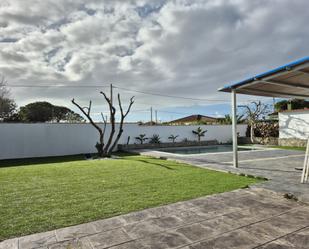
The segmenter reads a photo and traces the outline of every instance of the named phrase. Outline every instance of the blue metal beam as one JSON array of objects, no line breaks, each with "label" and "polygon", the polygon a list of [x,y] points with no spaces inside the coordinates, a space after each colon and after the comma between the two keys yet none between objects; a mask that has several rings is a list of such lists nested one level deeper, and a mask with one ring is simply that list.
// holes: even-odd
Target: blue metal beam
[{"label": "blue metal beam", "polygon": [[290,70],[299,65],[309,62],[309,56],[303,58],[298,60],[284,65],[276,68],[257,75],[233,84],[225,86],[217,90],[226,92],[226,91],[230,92],[232,88],[233,89],[236,89],[241,86],[243,86],[247,84],[271,75],[281,72]]}]

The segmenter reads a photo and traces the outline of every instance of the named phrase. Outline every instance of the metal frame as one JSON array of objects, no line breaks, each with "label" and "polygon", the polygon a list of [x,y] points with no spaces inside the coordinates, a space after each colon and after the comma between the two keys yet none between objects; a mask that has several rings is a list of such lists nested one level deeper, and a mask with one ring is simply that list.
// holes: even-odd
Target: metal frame
[{"label": "metal frame", "polygon": [[[305,57],[305,58],[270,71],[256,76],[256,77],[251,78],[227,87],[220,88],[219,91],[225,91],[231,92],[232,116],[232,124],[233,146],[233,165],[236,169],[238,166],[238,161],[237,126],[237,98],[236,93],[237,89],[241,89],[246,87],[260,83],[272,84],[274,85],[298,88],[308,90],[309,86],[301,84],[291,84],[284,82],[276,81],[272,78],[287,74],[292,71],[301,73],[302,74],[308,75],[308,72],[301,71],[303,68],[308,67],[309,57]],[[246,94],[250,95],[250,91],[257,93],[263,94],[273,94],[272,98],[273,97],[291,96],[295,97],[308,98],[309,95],[286,93],[275,91],[269,91],[258,89],[245,89],[249,93],[240,92],[238,93]],[[304,183],[308,181],[309,173],[309,137],[308,139],[305,158],[301,180],[301,183]]]},{"label": "metal frame", "polygon": [[267,80],[273,77],[273,75],[280,76],[280,75],[284,75],[290,72],[291,71],[297,71],[303,73],[307,73],[299,70],[306,68],[309,61],[309,56],[303,58],[288,64],[279,67],[274,69],[244,80],[234,84],[222,87],[223,88],[218,89],[219,91],[230,92],[231,92],[232,88],[239,89],[243,86],[247,86],[251,84],[255,84],[255,81],[262,79]]},{"label": "metal frame", "polygon": [[285,82],[277,81],[262,80],[259,82],[264,83],[270,84],[274,85],[283,86],[294,88],[297,88],[307,90],[309,90],[309,86],[308,85],[296,84],[291,85],[291,84]]},{"label": "metal frame", "polygon": [[297,71],[305,75],[309,75],[309,72],[303,71],[301,70],[303,69],[298,69]]},{"label": "metal frame", "polygon": [[249,92],[252,91],[257,93],[266,94],[275,95],[273,96],[269,96],[272,97],[279,97],[277,96],[284,97],[288,97],[290,96],[302,98],[309,98],[309,95],[297,94],[293,94],[291,93],[287,94],[282,92],[272,91],[263,90],[257,89],[246,89],[244,90]]},{"label": "metal frame", "polygon": [[[308,66],[305,62],[305,64],[294,68],[293,69],[287,66],[284,71],[268,76],[263,76],[265,77],[258,76],[254,77],[252,82],[247,82],[249,83],[238,86],[235,86],[235,88],[240,89],[253,85],[260,84],[258,83],[263,83],[282,86],[300,88],[305,90],[309,90],[309,86],[308,86],[301,84],[290,84],[285,82],[277,81],[273,80],[274,76],[276,77],[280,76],[285,75],[291,72],[295,72],[303,74],[309,74],[306,72],[300,71]],[[302,98],[308,98],[309,96],[309,95],[295,94],[289,93],[288,95],[284,93],[275,91],[267,91],[259,89],[252,89],[253,92],[254,91],[258,93],[272,94],[281,97],[286,97],[290,96]],[[250,88],[246,90],[251,91]]]}]

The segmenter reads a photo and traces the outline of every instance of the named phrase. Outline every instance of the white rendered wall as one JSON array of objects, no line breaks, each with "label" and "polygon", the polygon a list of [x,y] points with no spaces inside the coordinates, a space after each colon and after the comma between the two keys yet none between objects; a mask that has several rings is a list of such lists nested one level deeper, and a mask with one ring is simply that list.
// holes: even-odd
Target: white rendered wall
[{"label": "white rendered wall", "polygon": [[303,111],[299,111],[283,112],[279,113],[279,138],[284,139],[290,138],[303,139],[308,139],[309,135],[309,110],[301,110]]},{"label": "white rendered wall", "polygon": [[[62,123],[58,124],[39,123],[31,124],[18,124],[0,123],[0,159],[38,157],[78,154],[95,152],[96,151],[94,146],[98,139],[97,131],[89,124],[66,124]],[[197,140],[192,131],[200,126],[140,126],[136,124],[126,124],[124,128],[124,132],[119,142],[122,144],[127,142],[128,136],[131,136],[130,143],[136,143],[135,137],[141,134],[145,133],[148,138],[155,134],[159,134],[162,142],[168,142],[168,136],[172,135],[179,135],[178,142],[185,138],[192,140]],[[224,142],[231,141],[231,125],[202,125],[201,127],[207,130],[206,136],[201,139],[208,140],[216,139],[220,142]],[[244,136],[246,131],[246,125],[238,125],[238,131],[240,136]],[[109,134],[109,127],[107,127],[106,136]]]}]

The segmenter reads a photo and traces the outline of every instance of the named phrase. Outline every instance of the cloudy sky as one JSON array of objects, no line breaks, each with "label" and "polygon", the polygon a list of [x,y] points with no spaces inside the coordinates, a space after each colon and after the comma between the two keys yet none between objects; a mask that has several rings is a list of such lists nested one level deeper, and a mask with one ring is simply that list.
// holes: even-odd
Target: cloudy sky
[{"label": "cloudy sky", "polygon": [[[193,1],[143,0],[43,0],[1,0],[0,5],[0,73],[5,76],[9,85],[45,86],[43,87],[13,87],[11,93],[19,106],[33,101],[44,100],[74,108],[70,101],[73,97],[84,105],[91,98],[95,105],[94,112],[106,111],[103,100],[97,90],[109,91],[107,86],[111,83],[120,88],[114,89],[121,93],[125,103],[131,95],[136,95],[136,102],[130,120],[148,120],[149,112],[143,111],[152,107],[158,110],[159,119],[177,118],[188,113],[196,113],[218,115],[229,112],[229,94],[216,92],[219,87],[281,65],[308,55],[309,33],[309,0],[197,0]],[[188,97],[197,100],[171,98],[131,92],[124,89]],[[64,88],[57,85],[84,86],[83,88]],[[247,101],[250,97],[239,97],[243,101]]]}]

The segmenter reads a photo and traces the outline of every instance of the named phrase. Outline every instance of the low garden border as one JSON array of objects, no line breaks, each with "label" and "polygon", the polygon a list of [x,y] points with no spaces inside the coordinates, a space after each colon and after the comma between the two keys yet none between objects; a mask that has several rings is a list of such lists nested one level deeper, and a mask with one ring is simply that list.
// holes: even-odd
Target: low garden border
[{"label": "low garden border", "polygon": [[158,143],[150,144],[152,143],[138,144],[119,144],[118,146],[118,150],[123,151],[138,149],[146,149],[157,148],[176,147],[181,147],[198,146],[217,145],[220,143],[216,140],[206,140],[204,141],[199,141],[201,142],[195,141],[179,142],[171,143],[173,142],[167,143]]}]

